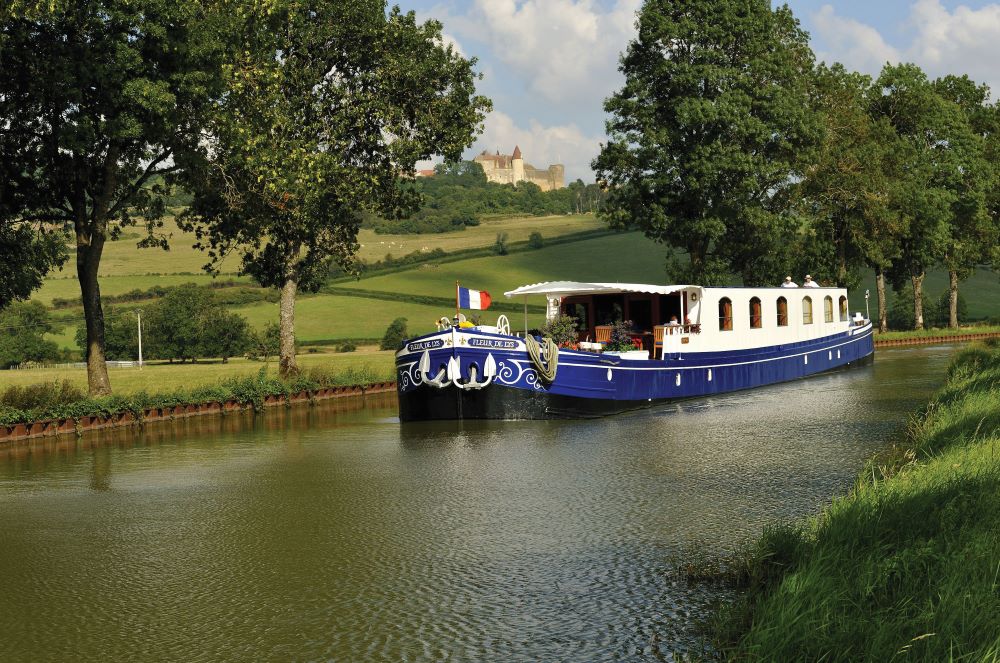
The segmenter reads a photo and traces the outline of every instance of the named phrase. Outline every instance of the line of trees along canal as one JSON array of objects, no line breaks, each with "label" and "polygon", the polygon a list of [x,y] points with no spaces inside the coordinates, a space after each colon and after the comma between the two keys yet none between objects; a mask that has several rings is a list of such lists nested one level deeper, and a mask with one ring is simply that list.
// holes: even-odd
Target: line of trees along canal
[{"label": "line of trees along canal", "polygon": [[690,259],[669,265],[677,282],[720,283],[737,273],[747,285],[776,285],[783,275],[811,273],[826,282],[855,288],[864,269],[876,272],[880,329],[886,330],[885,282],[898,289],[911,284],[915,329],[924,328],[923,277],[929,268],[942,267],[950,274],[949,325],[958,326],[958,287],[977,266],[1000,262],[1000,107],[991,101],[988,88],[960,74],[931,80],[916,64],[886,64],[877,79],[848,70],[839,64],[816,64],[806,35],[787,6],[772,9],[768,0],[646,0],[638,16],[638,34],[622,58],[625,86],[606,101],[608,139],[592,166],[610,194],[603,213],[614,227],[641,229],[648,237],[685,252]]},{"label": "line of trees along canal", "polygon": [[[291,0],[13,0],[0,8],[0,259],[0,306],[29,295],[52,268],[68,260],[64,233],[73,235],[85,320],[89,389],[93,395],[109,393],[99,269],[105,242],[132,224],[145,227],[144,246],[168,248],[161,222],[174,187],[183,186],[193,197],[179,223],[197,234],[211,272],[225,255],[239,255],[242,272],[280,291],[281,374],[294,375],[294,302],[297,292],[315,290],[333,263],[352,270],[361,218],[404,219],[421,206],[420,191],[407,177],[417,161],[437,154],[456,162],[480,129],[491,102],[476,93],[475,63],[444,44],[440,24],[389,8],[383,0],[318,0],[306,6]],[[951,322],[957,324],[957,292],[960,279],[997,256],[998,110],[985,87],[959,75],[930,80],[914,65],[887,66],[877,79],[815,63],[804,33],[787,7],[772,9],[768,0],[646,0],[638,14],[638,34],[622,58],[625,86],[606,101],[609,140],[593,163],[607,197],[603,213],[613,227],[639,227],[651,238],[687,252],[690,261],[671,265],[677,279],[712,284],[736,272],[747,284],[772,283],[786,273],[807,272],[850,287],[863,267],[877,271],[880,296],[886,284],[912,283],[916,327],[922,327],[923,273],[940,264],[952,275]]]}]

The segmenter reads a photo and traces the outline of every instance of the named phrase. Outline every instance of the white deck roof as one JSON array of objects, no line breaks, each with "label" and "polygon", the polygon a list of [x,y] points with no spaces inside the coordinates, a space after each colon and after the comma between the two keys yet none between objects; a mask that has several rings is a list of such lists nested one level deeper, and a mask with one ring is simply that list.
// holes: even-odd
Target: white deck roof
[{"label": "white deck roof", "polygon": [[520,295],[532,295],[563,296],[597,294],[642,293],[665,295],[675,293],[681,290],[700,286],[682,285],[663,285],[616,283],[593,283],[566,281],[550,281],[522,286],[514,290],[503,293],[508,297],[512,297]]}]

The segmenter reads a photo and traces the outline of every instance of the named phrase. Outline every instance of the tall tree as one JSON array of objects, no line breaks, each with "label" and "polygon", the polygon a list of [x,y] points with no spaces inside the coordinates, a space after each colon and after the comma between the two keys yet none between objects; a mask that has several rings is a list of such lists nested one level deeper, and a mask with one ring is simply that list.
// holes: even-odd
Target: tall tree
[{"label": "tall tree", "polygon": [[859,268],[868,266],[876,270],[880,330],[887,330],[887,315],[884,274],[898,254],[900,239],[905,231],[905,220],[889,206],[892,183],[899,174],[895,131],[885,118],[873,117],[869,110],[872,81],[868,76],[848,71],[840,64],[817,66],[812,87],[812,103],[822,122],[822,140],[800,182],[797,204],[811,224],[803,234],[803,254],[813,265],[802,264],[798,272],[808,271],[835,281],[842,287],[857,286]]},{"label": "tall tree", "polygon": [[625,86],[605,102],[609,140],[593,163],[598,178],[609,190],[605,216],[613,227],[639,227],[649,238],[688,252],[690,265],[673,267],[675,279],[715,284],[735,271],[748,283],[774,281],[800,224],[787,210],[789,192],[808,149],[818,137],[818,125],[808,103],[808,78],[814,61],[805,34],[787,6],[773,9],[767,0],[646,0],[638,16],[638,37],[630,43],[619,68],[625,76]]},{"label": "tall tree", "polygon": [[892,185],[892,209],[905,221],[907,230],[900,243],[900,253],[888,273],[897,289],[908,279],[913,289],[915,329],[924,328],[923,301],[923,282],[927,269],[939,263],[946,250],[952,206],[955,202],[962,173],[961,147],[968,139],[968,126],[958,106],[942,98],[920,68],[912,64],[884,66],[873,90],[872,99],[873,112],[890,123],[900,140],[896,144],[897,157],[903,163]]},{"label": "tall tree", "polygon": [[19,3],[19,11],[0,12],[0,162],[4,177],[4,216],[46,224],[66,224],[75,235],[76,267],[86,322],[89,393],[94,395],[111,393],[106,365],[103,313],[98,276],[104,244],[122,228],[141,219],[150,233],[144,244],[164,244],[164,237],[156,233],[164,211],[162,184],[150,185],[150,179],[175,172],[189,153],[199,151],[202,110],[219,93],[221,53],[213,17],[198,0],[55,0]]},{"label": "tall tree", "polygon": [[201,247],[209,250],[209,271],[231,250],[242,256],[241,269],[264,285],[280,288],[280,373],[285,376],[298,372],[294,351],[294,304],[297,291],[316,289],[331,259],[349,267],[358,247],[356,237],[362,213],[368,212],[396,220],[416,208],[420,200],[412,185],[399,174],[413,172],[416,161],[439,153],[454,161],[472,141],[490,103],[475,92],[474,64],[443,43],[440,22],[417,23],[415,14],[386,9],[384,0],[318,0],[307,4],[277,0],[269,8],[253,8],[244,15],[231,42],[238,46],[230,73],[229,90],[216,109],[210,133],[211,158],[190,182],[196,198],[183,222],[198,233]]},{"label": "tall tree", "polygon": [[963,115],[968,131],[963,131],[958,140],[953,140],[953,148],[958,152],[960,175],[953,180],[956,196],[952,205],[947,242],[943,262],[949,273],[948,326],[956,329],[959,325],[958,307],[959,282],[969,277],[977,266],[989,261],[990,247],[997,245],[998,229],[995,218],[990,214],[989,197],[1000,185],[998,166],[989,152],[992,143],[996,141],[1000,127],[997,108],[989,103],[989,87],[978,85],[967,76],[950,75],[934,81],[935,90],[946,100],[957,105]]}]

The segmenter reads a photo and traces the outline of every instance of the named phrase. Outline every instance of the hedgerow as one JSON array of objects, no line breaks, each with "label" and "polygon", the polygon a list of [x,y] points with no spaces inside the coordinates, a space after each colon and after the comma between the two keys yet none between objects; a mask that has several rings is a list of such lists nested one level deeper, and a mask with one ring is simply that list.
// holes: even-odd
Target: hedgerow
[{"label": "hedgerow", "polygon": [[[0,425],[10,426],[15,424],[54,419],[69,419],[78,420],[83,417],[106,417],[118,414],[130,413],[139,421],[147,410],[213,402],[235,401],[241,406],[261,410],[267,397],[281,396],[287,399],[293,394],[305,391],[312,392],[325,388],[345,386],[365,387],[381,380],[372,368],[366,367],[352,368],[336,373],[319,367],[306,371],[288,382],[266,374],[265,367],[254,375],[229,378],[217,384],[170,392],[150,394],[146,392],[95,398],[84,397],[61,401],[48,396],[53,392],[80,394],[76,390],[66,387],[66,383],[53,382],[50,389],[41,389],[36,384],[28,388],[13,388],[21,391],[15,393],[10,389],[0,394]],[[24,391],[33,389],[44,394],[35,404],[22,398]],[[21,400],[16,400],[13,395],[21,396]]]}]

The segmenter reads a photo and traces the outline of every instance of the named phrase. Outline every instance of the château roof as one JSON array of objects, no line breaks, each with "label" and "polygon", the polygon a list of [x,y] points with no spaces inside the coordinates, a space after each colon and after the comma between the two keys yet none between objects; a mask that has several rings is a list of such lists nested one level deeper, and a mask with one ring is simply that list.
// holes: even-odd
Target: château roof
[{"label": "ch\u00e2teau roof", "polygon": [[513,152],[512,157],[514,159],[521,159],[522,155],[519,146],[516,145]]}]

